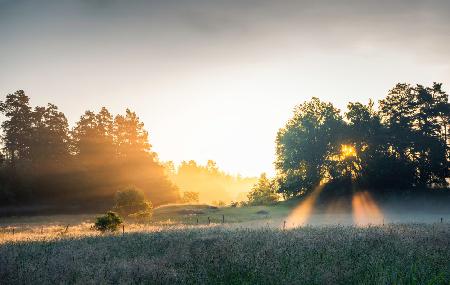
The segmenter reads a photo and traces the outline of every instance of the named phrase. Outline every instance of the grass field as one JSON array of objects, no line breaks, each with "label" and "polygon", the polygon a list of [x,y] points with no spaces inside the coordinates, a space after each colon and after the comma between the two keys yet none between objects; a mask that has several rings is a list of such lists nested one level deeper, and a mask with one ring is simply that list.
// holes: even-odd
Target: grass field
[{"label": "grass field", "polygon": [[63,235],[41,239],[4,242],[0,247],[0,278],[3,284],[25,284],[74,283],[81,284],[102,283],[195,284],[408,284],[450,284],[450,224],[443,223],[431,225],[395,225],[362,228],[342,226],[306,227],[289,230],[282,230],[270,228],[250,229],[228,228],[220,226],[187,226],[176,228],[162,228],[153,231],[91,236],[77,236]]},{"label": "grass field", "polygon": [[430,215],[421,214],[419,219],[406,214],[400,215],[386,215],[386,225],[357,227],[352,225],[352,215],[348,213],[313,213],[307,225],[283,230],[283,222],[294,207],[287,202],[271,207],[218,208],[205,205],[171,205],[155,209],[153,223],[145,225],[125,223],[125,233],[101,234],[91,228],[95,215],[67,215],[0,218],[0,284],[47,284],[51,283],[80,284],[140,283],[157,284],[450,284],[450,232],[449,215],[444,215],[444,222],[440,222],[441,213]]}]

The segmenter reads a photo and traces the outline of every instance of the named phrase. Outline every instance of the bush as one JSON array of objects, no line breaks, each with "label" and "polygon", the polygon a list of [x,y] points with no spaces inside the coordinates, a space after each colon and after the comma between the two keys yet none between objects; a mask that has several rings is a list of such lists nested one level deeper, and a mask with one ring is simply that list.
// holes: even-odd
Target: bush
[{"label": "bush", "polygon": [[182,203],[186,203],[184,204],[191,203],[199,203],[199,192],[184,192],[182,200]]},{"label": "bush", "polygon": [[139,189],[133,186],[129,186],[121,190],[116,193],[115,200],[114,210],[123,216],[129,218],[135,219],[141,222],[145,222],[150,220],[152,216],[153,210],[153,206],[151,202],[145,199],[143,192]]},{"label": "bush", "polygon": [[94,227],[95,229],[99,231],[104,232],[108,231],[113,232],[117,230],[120,224],[122,224],[122,220],[120,216],[114,212],[110,211],[104,215],[97,217]]}]

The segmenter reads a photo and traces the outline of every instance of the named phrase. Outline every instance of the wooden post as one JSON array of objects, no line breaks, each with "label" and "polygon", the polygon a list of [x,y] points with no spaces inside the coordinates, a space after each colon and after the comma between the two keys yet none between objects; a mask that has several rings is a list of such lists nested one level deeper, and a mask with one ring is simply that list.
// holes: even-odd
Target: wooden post
[{"label": "wooden post", "polygon": [[122,228],[122,232],[124,236],[125,230],[124,224],[123,223]]},{"label": "wooden post", "polygon": [[283,230],[285,230],[286,225],[286,221],[284,221],[283,226]]},{"label": "wooden post", "polygon": [[198,216],[196,219],[196,224],[198,224],[199,223]]},{"label": "wooden post", "polygon": [[442,216],[440,220],[441,222],[442,224],[443,222],[443,218]]},{"label": "wooden post", "polygon": [[43,225],[41,228],[41,234],[43,234]]},{"label": "wooden post", "polygon": [[69,225],[67,225],[65,231],[66,232],[68,232]]},{"label": "wooden post", "polygon": [[14,236],[15,232],[15,228],[12,228],[12,233]]},{"label": "wooden post", "polygon": [[225,218],[223,214],[222,221],[223,224],[225,222]]},{"label": "wooden post", "polygon": [[210,217],[208,217],[208,226],[210,223]]}]

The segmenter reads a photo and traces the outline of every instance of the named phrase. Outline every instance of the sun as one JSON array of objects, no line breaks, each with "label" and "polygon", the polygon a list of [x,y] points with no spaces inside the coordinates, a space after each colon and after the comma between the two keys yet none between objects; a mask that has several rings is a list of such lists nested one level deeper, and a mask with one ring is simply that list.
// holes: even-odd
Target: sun
[{"label": "sun", "polygon": [[341,144],[341,155],[344,159],[350,157],[356,157],[356,151],[354,147],[350,145],[343,144],[342,146]]}]

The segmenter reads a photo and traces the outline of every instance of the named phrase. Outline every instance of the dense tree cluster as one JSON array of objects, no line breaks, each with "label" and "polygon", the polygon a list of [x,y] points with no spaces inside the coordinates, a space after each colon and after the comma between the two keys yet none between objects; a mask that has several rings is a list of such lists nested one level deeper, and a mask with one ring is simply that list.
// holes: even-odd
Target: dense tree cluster
[{"label": "dense tree cluster", "polygon": [[97,204],[101,203],[110,205],[117,190],[127,185],[135,185],[143,190],[148,198],[155,204],[179,201],[178,189],[166,177],[164,167],[158,162],[156,154],[151,151],[147,131],[135,113],[127,109],[125,114],[114,116],[104,107],[97,113],[86,111],[71,130],[65,116],[53,103],[43,107],[31,108],[28,96],[21,90],[6,96],[6,100],[0,102],[0,110],[5,118],[1,126],[3,133],[3,147],[1,155],[0,184],[0,204],[29,203],[59,204],[63,202],[78,205]]},{"label": "dense tree cluster", "polygon": [[450,107],[447,94],[443,90],[441,84],[435,83],[429,88],[420,85],[398,84],[390,90],[386,98],[379,101],[378,109],[376,111],[372,101],[367,106],[360,103],[349,103],[344,115],[330,103],[326,103],[314,98],[296,107],[293,116],[284,127],[279,130],[276,140],[276,164],[277,174],[275,180],[278,191],[286,197],[290,197],[308,193],[321,184],[339,181],[348,181],[354,187],[377,191],[412,189],[424,189],[434,187],[447,187],[449,176],[449,137]]}]

